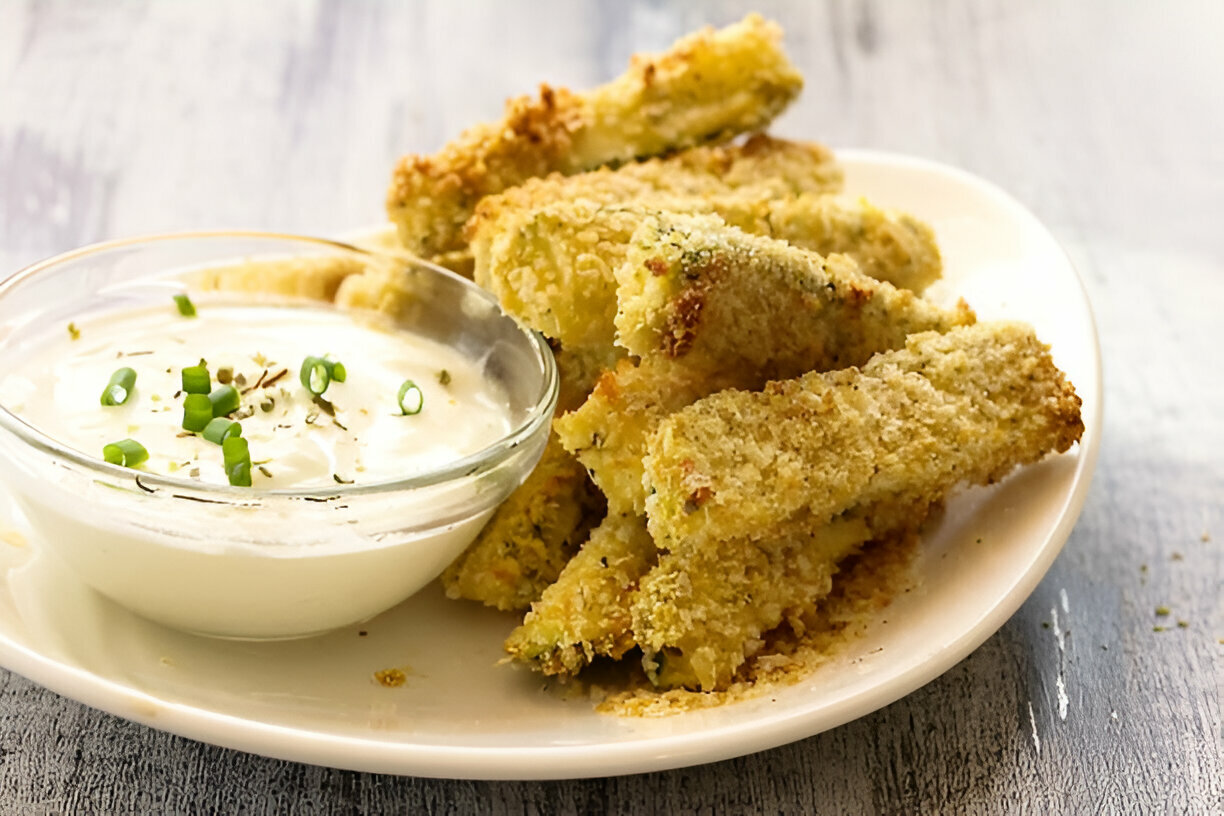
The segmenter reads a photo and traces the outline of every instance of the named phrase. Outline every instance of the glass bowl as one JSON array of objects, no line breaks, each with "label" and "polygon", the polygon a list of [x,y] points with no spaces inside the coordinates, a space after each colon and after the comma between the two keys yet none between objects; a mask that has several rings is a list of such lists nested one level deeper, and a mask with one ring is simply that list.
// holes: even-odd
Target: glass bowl
[{"label": "glass bowl", "polygon": [[0,359],[19,359],[47,335],[89,315],[168,302],[170,292],[251,289],[253,276],[227,276],[225,270],[254,262],[267,269],[253,280],[274,279],[283,292],[288,279],[299,298],[329,302],[342,291],[350,308],[375,308],[404,329],[457,350],[503,390],[511,431],[480,451],[436,469],[372,483],[281,489],[234,487],[117,466],[63,444],[39,430],[36,417],[20,416],[0,403],[0,480],[18,501],[49,554],[63,559],[88,586],[146,618],[193,633],[230,638],[274,639],[310,636],[366,619],[399,603],[436,577],[469,544],[496,507],[527,477],[545,446],[559,387],[556,366],[545,341],[504,314],[492,296],[453,272],[413,259],[323,240],[274,234],[225,232],[174,234],[97,244],[35,264],[0,282]]}]

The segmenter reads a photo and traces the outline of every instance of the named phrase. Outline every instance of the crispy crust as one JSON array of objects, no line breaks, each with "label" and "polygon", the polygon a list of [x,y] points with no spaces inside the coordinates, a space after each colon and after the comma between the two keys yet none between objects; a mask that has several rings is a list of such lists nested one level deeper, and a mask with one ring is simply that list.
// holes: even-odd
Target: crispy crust
[{"label": "crispy crust", "polygon": [[329,301],[334,299],[343,282],[366,271],[368,265],[377,261],[351,253],[343,253],[329,256],[307,256],[271,261],[251,261],[207,268],[194,273],[191,279],[192,287],[205,291],[221,291],[259,293],[271,293]]},{"label": "crispy crust", "polygon": [[556,583],[549,587],[505,643],[506,652],[513,658],[527,663],[547,674],[576,674],[598,654],[618,658],[634,645],[629,608],[629,596],[636,588],[639,580],[657,561],[657,550],[646,531],[645,520],[639,516],[610,514],[593,532],[590,539],[566,566]]},{"label": "crispy crust", "polygon": [[653,195],[631,205],[595,203],[587,199],[563,200],[524,210],[507,208],[489,229],[480,229],[473,243],[477,282],[497,295],[506,311],[570,348],[607,349],[616,342],[617,270],[626,262],[635,232],[651,214],[714,214],[749,233],[768,236],[817,253],[845,253],[875,278],[918,293],[941,275],[941,259],[930,228],[910,216],[878,209],[864,200],[838,196],[807,195],[777,199],[752,187],[709,196]]},{"label": "crispy crust", "polygon": [[667,552],[632,599],[633,634],[646,655],[644,664],[659,685],[706,689],[726,687],[741,664],[759,648],[762,636],[786,620],[794,627],[828,593],[837,564],[869,540],[908,535],[958,483],[988,484],[1052,451],[1064,451],[1083,434],[1079,399],[1027,325],[997,323],[911,336],[903,350],[880,354],[863,367],[778,382],[757,393],[728,391],[713,395],[667,418],[650,442],[647,471],[651,486],[649,530]]},{"label": "crispy crust", "polygon": [[642,467],[646,439],[667,414],[723,388],[761,388],[766,381],[864,363],[875,352],[901,347],[910,332],[951,329],[975,319],[966,307],[949,310],[859,273],[852,260],[844,256],[821,257],[771,239],[747,235],[712,216],[648,215],[635,233],[628,257],[618,274],[620,310],[616,318],[623,345],[643,357],[637,368],[625,363],[603,377],[582,408],[558,418],[555,426],[563,444],[586,466],[616,512],[644,512],[646,495]]},{"label": "crispy crust", "polygon": [[764,645],[764,635],[787,620],[801,630],[802,622],[830,592],[838,563],[858,552],[872,534],[863,517],[852,516],[832,524],[812,524],[808,518],[776,528],[761,542],[743,540],[718,542],[707,548],[662,554],[658,566],[645,576],[631,600],[631,617],[635,641],[644,651],[643,665],[652,682],[660,688],[688,687],[707,691],[726,687],[741,664]]},{"label": "crispy crust", "polygon": [[497,510],[468,549],[442,574],[441,581],[449,598],[478,601],[503,610],[526,610],[557,577],[603,514],[604,501],[587,477],[586,472],[553,436],[540,461],[529,477]]},{"label": "crispy crust", "polygon": [[972,323],[975,317],[964,304],[951,313],[911,293],[866,276],[847,255],[832,255],[826,258],[773,239],[750,235],[711,215],[661,214],[645,218],[635,233],[625,263],[617,269],[619,309],[615,321],[620,344],[636,355],[660,353],[712,372],[736,365],[753,371],[767,379],[791,377],[815,369],[825,370],[863,363],[874,352],[898,347],[909,333]]},{"label": "crispy crust", "polygon": [[779,139],[756,133],[741,144],[694,147],[668,156],[629,163],[614,169],[606,167],[568,176],[556,172],[546,177],[528,179],[521,184],[481,200],[464,232],[470,243],[501,229],[498,222],[519,217],[526,211],[560,201],[582,200],[593,204],[649,206],[650,199],[660,197],[716,196],[738,191],[764,198],[787,198],[805,194],[822,194],[840,191],[844,174],[833,153],[821,144]]},{"label": "crispy crust", "polygon": [[856,504],[880,502],[904,493],[925,504],[936,501],[957,481],[988,484],[1050,452],[1066,450],[1083,433],[1079,398],[1027,324],[991,322],[942,334],[931,332],[910,336],[903,349],[875,356],[866,366],[772,383],[758,393],[729,391],[715,394],[667,417],[648,442],[645,470],[651,493],[646,503],[652,533],[662,547],[696,547],[717,539],[751,538],[804,511],[825,522]]},{"label": "crispy crust", "polygon": [[755,14],[734,25],[717,31],[708,28],[679,40],[664,55],[634,57],[627,72],[612,82],[580,95],[542,85],[538,99],[522,97],[508,101],[503,121],[474,127],[433,157],[406,155],[396,167],[387,199],[388,215],[397,225],[406,249],[427,257],[461,248],[461,228],[479,199],[525,181],[555,171],[566,175],[732,137],[763,128],[799,93],[803,80],[780,48],[781,28]]}]

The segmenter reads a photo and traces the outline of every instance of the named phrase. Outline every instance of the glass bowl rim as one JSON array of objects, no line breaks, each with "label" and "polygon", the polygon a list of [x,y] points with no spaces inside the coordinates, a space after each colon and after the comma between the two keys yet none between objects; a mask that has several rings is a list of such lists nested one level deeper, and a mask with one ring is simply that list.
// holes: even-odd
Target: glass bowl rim
[{"label": "glass bowl rim", "polygon": [[532,345],[544,369],[541,395],[528,411],[527,417],[502,437],[478,451],[446,465],[406,477],[352,485],[341,484],[269,489],[231,486],[154,473],[111,464],[61,443],[14,414],[0,402],[0,427],[29,447],[100,475],[136,480],[146,494],[154,495],[146,485],[231,499],[243,504],[263,499],[324,499],[328,501],[359,496],[408,491],[444,485],[491,470],[513,457],[515,450],[549,426],[559,394],[559,374],[551,348],[542,334],[521,324],[503,310],[494,295],[461,275],[408,253],[365,248],[327,238],[257,230],[188,230],[145,235],[93,243],[34,262],[0,279],[0,300],[13,288],[47,270],[87,256],[138,245],[177,241],[232,238],[314,245],[364,257],[405,262],[456,283],[493,307],[498,313],[513,321]]}]

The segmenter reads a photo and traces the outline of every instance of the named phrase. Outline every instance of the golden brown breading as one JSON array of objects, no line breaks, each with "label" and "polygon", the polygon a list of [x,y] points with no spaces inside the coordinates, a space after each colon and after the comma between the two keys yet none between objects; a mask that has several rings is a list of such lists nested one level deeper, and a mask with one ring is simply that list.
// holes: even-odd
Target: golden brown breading
[{"label": "golden brown breading", "polygon": [[1052,451],[1063,452],[1081,436],[1080,400],[1028,325],[993,323],[910,337],[904,349],[878,355],[863,367],[773,383],[758,393],[729,391],[713,395],[667,418],[649,444],[648,475],[656,491],[648,502],[653,538],[669,552],[643,581],[632,602],[634,637],[647,656],[644,664],[660,684],[709,689],[725,686],[765,633],[787,620],[795,626],[828,591],[837,563],[867,540],[907,534],[957,483],[988,484]]},{"label": "golden brown breading", "polygon": [[825,194],[841,191],[844,173],[830,149],[816,143],[783,140],[756,133],[741,144],[694,147],[663,157],[623,164],[615,169],[602,168],[570,176],[555,173],[546,177],[529,179],[496,195],[481,199],[464,233],[472,244],[503,229],[497,222],[517,219],[526,211],[557,202],[579,200],[599,205],[645,205],[651,198],[725,195],[737,191],[760,198],[789,198],[805,194]]},{"label": "golden brown breading", "polygon": [[785,378],[816,369],[825,370],[863,363],[874,352],[897,347],[909,333],[970,323],[974,315],[962,304],[954,313],[921,299],[913,293],[867,277],[847,255],[823,257],[774,239],[746,234],[713,215],[658,214],[646,218],[635,233],[625,263],[617,269],[619,309],[615,320],[620,344],[641,357],[656,352],[714,372],[732,366],[749,369],[763,379]]},{"label": "golden brown breading", "polygon": [[744,540],[717,542],[702,550],[661,554],[659,564],[642,579],[639,590],[631,597],[630,608],[635,642],[644,648],[643,666],[653,683],[662,688],[687,687],[709,691],[726,686],[741,663],[762,647],[764,635],[789,619],[801,632],[802,621],[830,591],[838,563],[856,552],[872,535],[864,519],[856,516],[821,525],[793,523],[774,531],[760,543]]},{"label": "golden brown breading", "polygon": [[634,643],[630,629],[629,596],[642,576],[657,562],[657,550],[646,531],[644,519],[638,516],[610,514],[592,533],[590,539],[569,562],[556,582],[545,590],[541,598],[506,642],[505,648],[513,658],[526,662],[547,674],[576,674],[597,654],[619,659]]},{"label": "golden brown breading", "polygon": [[1064,451],[1083,433],[1079,398],[1028,325],[1004,322],[912,335],[903,349],[875,356],[865,366],[774,383],[757,393],[729,391],[715,394],[667,417],[649,441],[645,470],[651,493],[647,505],[652,533],[661,546],[699,546],[701,542],[755,535],[804,511],[826,521],[851,506],[924,490],[916,498],[932,503],[956,482],[990,483],[1052,450]]},{"label": "golden brown breading", "polygon": [[579,409],[558,417],[553,424],[563,445],[577,456],[608,499],[610,511],[619,513],[644,512],[643,461],[647,437],[666,416],[713,392],[737,384],[732,380],[709,375],[657,355],[651,355],[639,362],[624,360],[600,378],[591,394]]},{"label": "golden brown breading", "polygon": [[523,97],[509,101],[503,121],[472,128],[433,157],[407,156],[397,165],[387,199],[388,215],[399,226],[400,238],[408,249],[424,258],[462,248],[461,231],[478,199],[554,171],[567,175],[609,164],[628,162],[704,143],[720,141],[765,127],[798,94],[803,80],[780,47],[781,28],[754,14],[722,30],[706,29],[678,40],[664,55],[634,58],[627,73],[610,83],[582,94],[541,86],[539,100]]},{"label": "golden brown breading", "polygon": [[571,348],[605,349],[615,343],[616,285],[615,270],[625,262],[634,234],[648,216],[660,212],[686,214],[713,213],[746,232],[769,236],[818,253],[842,252],[848,255],[873,277],[918,292],[941,275],[941,259],[930,228],[910,216],[878,209],[864,200],[838,196],[808,195],[778,199],[750,189],[709,196],[650,195],[631,205],[601,205],[584,199],[559,201],[526,210],[506,209],[488,233],[481,229],[473,243],[476,282],[496,294],[506,311]]},{"label": "golden brown breading", "polygon": [[901,346],[909,332],[943,330],[974,321],[966,306],[946,310],[905,291],[862,275],[847,256],[834,255],[826,259],[775,240],[751,235],[727,226],[716,216],[650,215],[636,232],[620,277],[618,322],[624,344],[643,356],[637,368],[626,362],[602,378],[582,408],[558,418],[554,424],[563,444],[580,459],[608,498],[612,512],[644,511],[646,494],[642,481],[646,438],[667,414],[723,388],[759,388],[769,380],[864,363],[873,353]]},{"label": "golden brown breading", "polygon": [[361,252],[338,252],[333,255],[305,256],[272,260],[256,260],[203,269],[193,273],[190,279],[193,287],[205,291],[223,291],[278,294],[322,300],[332,300],[345,279],[363,273],[369,265],[379,263],[378,259]]},{"label": "golden brown breading", "polygon": [[499,507],[471,545],[440,577],[449,598],[474,600],[504,610],[526,610],[553,583],[603,514],[604,502],[580,464],[552,436],[540,461],[524,483]]},{"label": "golden brown breading", "polygon": [[838,253],[849,255],[867,276],[919,294],[942,276],[942,261],[933,230],[927,224],[907,213],[876,207],[865,199],[846,196],[802,196],[771,201],[761,216],[743,207],[722,207],[717,201],[713,210],[731,224],[747,231],[776,238],[823,255]]},{"label": "golden brown breading", "polygon": [[550,341],[558,369],[560,380],[560,390],[556,411],[558,415],[577,409],[585,402],[600,379],[606,371],[616,368],[619,362],[626,357],[626,351],[615,347],[603,350],[589,349],[572,350],[561,346],[554,341]]}]

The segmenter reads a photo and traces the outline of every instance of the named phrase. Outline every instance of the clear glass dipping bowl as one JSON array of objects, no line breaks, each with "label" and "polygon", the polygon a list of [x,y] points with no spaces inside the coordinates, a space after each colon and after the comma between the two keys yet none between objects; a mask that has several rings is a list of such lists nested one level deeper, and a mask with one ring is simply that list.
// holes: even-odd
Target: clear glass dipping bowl
[{"label": "clear glass dipping bowl", "polygon": [[522,327],[501,311],[493,297],[466,279],[428,263],[323,240],[274,234],[225,232],[172,234],[92,245],[36,264],[0,281],[0,359],[14,359],[39,338],[89,314],[167,303],[171,293],[228,287],[224,276],[207,271],[239,262],[274,261],[275,275],[293,275],[300,297],[329,301],[340,287],[349,306],[376,307],[407,330],[458,350],[506,392],[512,431],[485,449],[437,470],[377,483],[274,490],[214,485],[117,466],[65,446],[0,404],[0,481],[20,503],[41,545],[65,561],[86,584],[140,615],[176,628],[217,637],[261,639],[304,637],[362,621],[397,604],[431,581],[469,544],[496,507],[528,476],[546,444],[559,381],[553,357],[542,337]]}]

